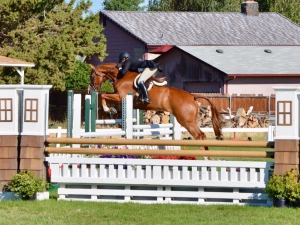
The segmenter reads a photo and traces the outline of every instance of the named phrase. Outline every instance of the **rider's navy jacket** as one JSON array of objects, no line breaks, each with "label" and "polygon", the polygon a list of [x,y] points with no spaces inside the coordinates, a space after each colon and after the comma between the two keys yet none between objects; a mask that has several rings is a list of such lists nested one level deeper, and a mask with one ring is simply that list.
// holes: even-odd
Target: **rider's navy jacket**
[{"label": "rider's navy jacket", "polygon": [[138,69],[141,68],[159,68],[159,63],[157,63],[151,60],[143,60],[145,61],[133,60],[129,59],[125,61],[122,67],[119,71],[117,78],[118,79],[119,79],[123,78],[125,74],[129,71],[134,72],[139,72]]}]

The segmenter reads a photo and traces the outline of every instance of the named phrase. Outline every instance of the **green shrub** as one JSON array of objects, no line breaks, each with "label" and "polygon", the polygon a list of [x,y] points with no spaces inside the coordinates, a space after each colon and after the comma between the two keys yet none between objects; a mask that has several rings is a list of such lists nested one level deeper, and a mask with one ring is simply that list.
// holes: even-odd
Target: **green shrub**
[{"label": "green shrub", "polygon": [[112,85],[109,80],[106,80],[101,86],[99,90],[100,91],[111,93],[115,92],[114,91],[114,89]]},{"label": "green shrub", "polygon": [[83,62],[76,60],[75,63],[75,67],[77,67],[77,69],[73,71],[73,72],[66,76],[65,81],[66,89],[76,90],[80,90],[87,89],[88,86],[90,82],[90,79],[91,69],[89,65]]},{"label": "green shrub", "polygon": [[277,175],[273,174],[270,178],[267,185],[265,190],[268,195],[269,198],[281,198],[283,197],[290,202],[295,202],[300,199],[300,189],[299,174],[297,170],[297,169],[294,168],[282,175]]},{"label": "green shrub", "polygon": [[15,193],[15,197],[16,196],[22,195],[21,196],[23,200],[27,200],[31,198],[36,192],[42,192],[49,188],[49,183],[45,181],[41,178],[39,178],[32,172],[28,170],[24,170],[26,171],[21,171],[20,173],[16,174],[12,177],[10,182],[4,186],[4,190],[9,190]]}]

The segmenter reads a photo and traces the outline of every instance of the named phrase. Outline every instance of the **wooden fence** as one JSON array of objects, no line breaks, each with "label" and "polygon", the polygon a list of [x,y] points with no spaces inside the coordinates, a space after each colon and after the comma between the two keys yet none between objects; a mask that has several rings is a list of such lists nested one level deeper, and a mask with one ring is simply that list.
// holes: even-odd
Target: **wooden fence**
[{"label": "wooden fence", "polygon": [[230,109],[232,113],[235,113],[239,108],[243,108],[247,111],[252,105],[253,107],[253,113],[269,115],[275,115],[275,95],[267,96],[257,95],[259,96],[247,95],[225,95],[209,94],[205,94],[205,96],[209,97],[209,98],[219,111]]}]

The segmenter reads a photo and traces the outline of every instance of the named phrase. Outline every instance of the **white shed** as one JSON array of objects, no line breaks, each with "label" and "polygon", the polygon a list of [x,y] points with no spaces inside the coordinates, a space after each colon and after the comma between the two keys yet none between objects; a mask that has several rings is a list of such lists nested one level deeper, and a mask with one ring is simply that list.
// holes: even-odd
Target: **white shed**
[{"label": "white shed", "polygon": [[12,85],[0,85],[0,135],[31,135],[44,136],[46,133],[48,125],[49,97],[49,91],[52,85],[24,85],[24,69],[27,67],[35,67],[33,63],[23,61],[7,57],[0,56],[0,66],[11,67],[15,68],[21,77],[21,80],[20,84]]}]

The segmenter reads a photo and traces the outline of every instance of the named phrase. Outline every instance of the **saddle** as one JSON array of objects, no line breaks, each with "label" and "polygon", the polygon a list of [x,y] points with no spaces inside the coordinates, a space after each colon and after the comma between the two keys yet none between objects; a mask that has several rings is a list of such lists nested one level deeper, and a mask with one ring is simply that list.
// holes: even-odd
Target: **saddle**
[{"label": "saddle", "polygon": [[[158,77],[151,77],[146,81],[145,85],[148,91],[153,87],[153,85],[159,86],[163,86],[167,85],[166,77],[156,78]],[[139,74],[134,80],[134,86],[137,90],[138,88],[137,81],[141,74]]]}]

